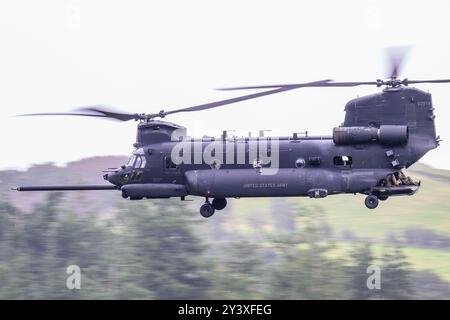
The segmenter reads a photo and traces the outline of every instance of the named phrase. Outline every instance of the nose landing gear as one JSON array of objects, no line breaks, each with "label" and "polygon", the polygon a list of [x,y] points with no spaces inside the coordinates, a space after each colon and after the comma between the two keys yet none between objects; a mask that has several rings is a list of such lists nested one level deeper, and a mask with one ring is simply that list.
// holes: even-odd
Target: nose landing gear
[{"label": "nose landing gear", "polygon": [[208,218],[210,217],[214,214],[215,210],[215,209],[211,203],[210,204],[208,200],[200,207],[200,213],[204,218]]}]

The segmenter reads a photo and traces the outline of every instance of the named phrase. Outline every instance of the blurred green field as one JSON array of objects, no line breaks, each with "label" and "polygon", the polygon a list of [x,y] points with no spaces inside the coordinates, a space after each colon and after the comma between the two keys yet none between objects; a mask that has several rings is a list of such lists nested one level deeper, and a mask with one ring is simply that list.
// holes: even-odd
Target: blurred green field
[{"label": "blurred green field", "polygon": [[339,195],[317,200],[313,199],[298,198],[293,200],[302,204],[302,206],[309,207],[318,204],[329,214],[327,216],[328,220],[336,231],[340,231],[349,230],[361,237],[367,237],[381,239],[389,232],[397,233],[403,231],[408,228],[415,228],[417,227],[429,229],[441,233],[450,234],[450,202],[447,202],[450,192],[450,184],[434,180],[422,175],[414,175],[414,178],[421,180],[422,184],[419,190],[414,196],[404,197],[393,197],[384,202],[380,202],[379,207],[374,210],[365,209],[364,202],[364,195]]},{"label": "blurred green field", "polygon": [[[374,252],[377,256],[381,255],[383,246],[389,246],[388,239],[393,237],[401,241],[407,230],[427,230],[450,238],[450,204],[447,200],[450,193],[450,172],[443,170],[432,169],[422,164],[418,164],[407,171],[416,180],[421,180],[421,188],[414,196],[404,197],[393,197],[383,202],[374,210],[367,209],[364,204],[364,195],[338,195],[320,199],[298,198],[231,199],[226,210],[217,213],[213,218],[216,223],[205,223],[202,227],[202,231],[208,239],[214,239],[219,242],[228,240],[228,236],[248,238],[259,241],[263,241],[271,234],[294,227],[298,213],[304,210],[316,212],[321,221],[327,223],[338,244],[337,256],[346,257],[346,251],[352,247],[354,243],[341,240],[346,235],[350,235],[355,238],[355,242],[369,241],[373,244]],[[450,249],[443,248],[411,247],[403,243],[404,252],[414,269],[423,270],[431,270],[446,280],[450,281]],[[198,201],[194,201],[194,206],[198,205]]]},{"label": "blurred green field", "polygon": [[[404,247],[403,252],[407,257],[407,259],[413,269],[418,270],[428,270],[433,272],[438,275],[443,279],[450,282],[450,252],[445,250],[440,250],[420,248]],[[348,257],[349,252],[354,248],[354,244],[346,242],[338,242],[336,248],[331,253],[331,257],[343,258]],[[379,244],[374,244],[372,247],[373,253],[376,259],[380,259],[382,257],[384,246]]]},{"label": "blurred green field", "polygon": [[[347,260],[351,251],[361,244],[371,243],[375,258],[381,258],[387,248],[400,245],[412,268],[419,271],[428,270],[450,283],[450,202],[446,201],[450,192],[450,171],[434,169],[422,164],[416,164],[406,172],[416,180],[422,180],[421,189],[412,197],[393,197],[383,202],[374,210],[367,209],[364,204],[364,195],[337,195],[322,199],[296,198],[267,198],[229,199],[227,208],[206,220],[197,213],[199,207],[204,200],[197,197],[188,197],[191,201],[181,202],[177,199],[136,202],[128,202],[123,200],[118,193],[99,192],[85,193],[65,193],[60,202],[61,207],[69,208],[79,215],[92,213],[101,220],[113,219],[119,207],[127,208],[132,213],[134,207],[145,204],[156,205],[162,210],[159,214],[164,215],[165,209],[178,208],[180,216],[191,211],[196,233],[209,245],[212,255],[223,256],[221,245],[245,241],[267,248],[271,246],[271,239],[280,235],[297,236],[302,233],[303,216],[307,214],[323,229],[324,236],[323,240],[332,241],[337,245],[329,254],[341,260]],[[104,157],[87,159],[72,163],[66,168],[60,168],[50,164],[38,166],[25,172],[9,171],[0,172],[0,195],[25,212],[30,212],[34,206],[46,201],[45,194],[39,193],[27,194],[10,192],[9,187],[18,183],[25,185],[40,181],[45,177],[46,184],[83,183],[100,183],[92,178],[99,167],[109,167],[124,159]],[[272,256],[267,256],[269,263]]]}]

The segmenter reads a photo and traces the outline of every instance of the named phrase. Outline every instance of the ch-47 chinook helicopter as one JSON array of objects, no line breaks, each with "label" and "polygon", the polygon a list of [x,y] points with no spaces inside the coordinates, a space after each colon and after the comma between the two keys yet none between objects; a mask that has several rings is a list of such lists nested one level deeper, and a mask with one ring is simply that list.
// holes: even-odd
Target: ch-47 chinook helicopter
[{"label": "ch-47 chinook helicopter", "polygon": [[[405,175],[404,170],[416,162],[429,151],[437,147],[440,140],[436,135],[431,94],[408,85],[422,83],[449,83],[450,79],[440,80],[401,80],[397,78],[401,59],[391,59],[389,79],[364,82],[337,82],[329,80],[297,84],[288,84],[227,88],[222,90],[247,90],[259,89],[264,91],[196,106],[147,114],[136,114],[116,112],[102,106],[83,107],[72,113],[49,113],[28,115],[70,115],[109,118],[124,121],[134,120],[138,121],[135,149],[127,164],[107,171],[103,177],[110,185],[52,186],[25,186],[13,188],[18,191],[120,190],[123,197],[133,200],[178,197],[182,200],[189,195],[204,197],[206,201],[200,208],[200,214],[205,218],[226,207],[228,198],[305,196],[316,198],[345,193],[366,194],[365,205],[372,210],[382,201],[392,196],[413,195],[421,185]],[[346,104],[344,122],[333,130],[330,136],[305,136],[295,133],[291,136],[275,137],[228,137],[226,130],[218,139],[197,139],[189,138],[184,127],[157,119],[176,113],[199,111],[300,88],[313,87],[353,87],[362,85],[373,85],[384,88],[381,92],[353,99]],[[273,161],[276,155],[276,169],[267,160]],[[263,148],[266,152],[264,158],[260,152]]]}]

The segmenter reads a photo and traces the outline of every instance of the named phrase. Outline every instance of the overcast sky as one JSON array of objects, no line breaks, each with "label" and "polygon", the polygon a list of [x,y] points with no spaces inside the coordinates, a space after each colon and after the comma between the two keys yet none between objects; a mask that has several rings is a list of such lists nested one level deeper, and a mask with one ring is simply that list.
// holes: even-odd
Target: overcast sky
[{"label": "overcast sky", "polygon": [[[156,112],[162,109],[184,107],[233,96],[241,92],[217,92],[214,88],[226,86],[303,82],[326,79],[345,80],[373,80],[385,76],[383,49],[388,46],[413,45],[401,75],[410,78],[450,78],[449,1],[247,1],[238,0],[216,1],[113,1],[109,0],[33,1],[0,1],[0,137],[2,154],[0,168],[25,168],[33,163],[54,162],[60,164],[89,156],[129,154],[136,135],[136,122],[122,123],[98,119],[60,117],[50,118],[15,118],[15,114],[38,112],[64,112],[78,106],[93,104],[108,104],[132,112]],[[307,130],[313,134],[331,134],[332,128],[343,122],[345,102],[355,97],[378,91],[374,86],[353,88],[301,89],[203,112],[173,115],[168,120],[187,127],[190,136],[217,135],[224,129],[234,129],[241,134],[262,129],[272,129],[275,135]],[[447,123],[450,113],[450,85],[422,85],[416,87],[432,92],[435,107],[437,130],[444,140],[440,147],[427,155],[423,161],[436,167],[450,169],[450,127]]]}]

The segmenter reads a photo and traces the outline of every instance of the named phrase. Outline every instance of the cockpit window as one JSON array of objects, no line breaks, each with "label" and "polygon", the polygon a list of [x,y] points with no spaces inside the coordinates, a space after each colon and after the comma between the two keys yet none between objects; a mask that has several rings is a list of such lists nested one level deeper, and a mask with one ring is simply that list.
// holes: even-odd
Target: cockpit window
[{"label": "cockpit window", "polygon": [[140,168],[142,163],[142,158],[139,156],[138,156],[134,166],[134,168]]},{"label": "cockpit window", "polygon": [[133,155],[129,158],[128,164],[127,162],[127,166],[133,166],[136,159],[136,157],[137,156]]},{"label": "cockpit window", "polygon": [[141,168],[145,168],[146,164],[146,160],[144,150],[145,149],[141,148],[133,151],[133,153],[129,159],[127,166],[130,166],[136,168],[136,169]]},{"label": "cockpit window", "polygon": [[130,166],[135,168],[136,169],[141,169],[145,168],[147,162],[145,156],[137,155],[132,155],[129,160],[127,164],[127,166]]},{"label": "cockpit window", "polygon": [[145,168],[146,164],[146,160],[145,156],[142,156],[142,162],[140,168]]}]

